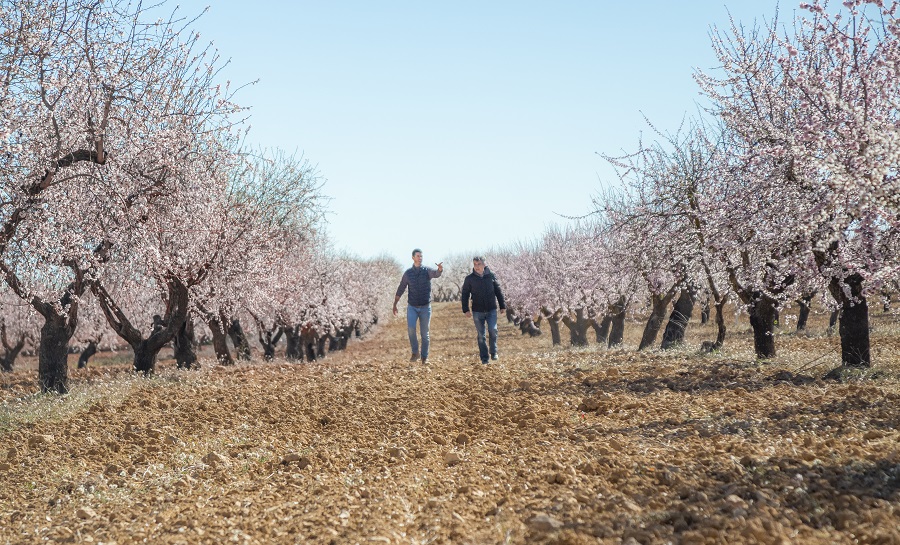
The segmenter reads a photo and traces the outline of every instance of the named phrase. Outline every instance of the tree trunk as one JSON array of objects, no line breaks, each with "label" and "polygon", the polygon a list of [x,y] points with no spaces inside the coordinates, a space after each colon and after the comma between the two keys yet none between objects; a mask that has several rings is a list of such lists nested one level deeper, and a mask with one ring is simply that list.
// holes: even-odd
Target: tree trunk
[{"label": "tree trunk", "polygon": [[154,372],[159,350],[152,347],[145,340],[133,346],[134,353],[133,366],[134,370],[148,376]]},{"label": "tree trunk", "polygon": [[705,325],[709,322],[710,312],[711,310],[709,302],[709,298],[706,298],[703,303],[701,307],[701,325]]},{"label": "tree trunk", "polygon": [[776,301],[763,293],[754,291],[749,308],[750,322],[753,329],[755,353],[758,359],[768,359],[776,356],[774,329],[774,324],[776,317]]},{"label": "tree trunk", "polygon": [[533,321],[530,316],[527,316],[520,321],[519,327],[523,335],[527,333],[530,337],[540,336],[542,334],[541,330],[537,327]]},{"label": "tree trunk", "polygon": [[863,277],[857,273],[847,277],[844,282],[850,289],[850,296],[846,294],[840,282],[833,278],[829,286],[832,296],[841,303],[839,330],[841,342],[841,352],[842,364],[849,367],[864,368],[871,367],[869,327],[867,300],[863,294]]},{"label": "tree trunk", "polygon": [[827,334],[829,337],[833,334],[834,328],[837,323],[841,313],[840,309],[832,311],[829,320],[829,324]]},{"label": "tree trunk", "polygon": [[542,308],[541,312],[546,319],[550,327],[552,343],[552,345],[561,345],[561,337],[559,325],[561,312],[559,311],[552,313],[547,308]]},{"label": "tree trunk", "polygon": [[264,360],[269,361],[273,360],[275,356],[276,347],[279,340],[283,333],[283,329],[279,327],[274,333],[270,330],[266,328],[262,322],[258,322],[258,337],[264,353]]},{"label": "tree trunk", "polygon": [[79,369],[86,368],[89,360],[92,356],[96,354],[97,350],[97,345],[95,341],[90,341],[85,349],[81,352],[79,357],[77,366]]},{"label": "tree trunk", "polygon": [[695,290],[691,287],[686,287],[681,290],[679,297],[676,301],[668,322],[665,329],[661,345],[661,349],[666,350],[684,343],[685,330],[691,318],[695,301]]},{"label": "tree trunk", "polygon": [[91,286],[111,328],[132,347],[134,354],[133,367],[136,372],[141,372],[149,376],[154,372],[158,354],[162,348],[172,340],[184,324],[188,316],[189,292],[188,288],[181,280],[170,276],[166,282],[168,294],[166,301],[166,311],[164,316],[154,315],[153,320],[153,330],[145,339],[140,329],[134,327],[131,320],[118,305],[100,282],[94,282]]},{"label": "tree trunk", "polygon": [[173,345],[177,368],[182,369],[189,369],[199,367],[196,351],[196,338],[194,332],[193,320],[189,316],[173,338]]},{"label": "tree trunk", "polygon": [[346,327],[341,330],[340,350],[345,350],[348,344],[351,337],[354,326],[351,325]]},{"label": "tree trunk", "polygon": [[727,330],[724,315],[724,308],[728,298],[727,293],[720,301],[716,302],[715,306],[716,314],[717,336],[715,343],[715,349],[719,349],[723,346]]},{"label": "tree trunk", "polygon": [[262,346],[264,353],[264,361],[272,361],[275,357],[275,353],[276,347],[274,343],[269,342],[262,344]]},{"label": "tree trunk", "polygon": [[597,343],[603,345],[607,344],[608,339],[613,318],[611,315],[607,314],[602,319],[599,324],[595,320],[593,325],[595,332]]},{"label": "tree trunk", "polygon": [[51,311],[44,315],[45,321],[41,331],[41,335],[39,343],[39,381],[42,392],[53,392],[61,394],[68,394],[68,345],[75,329],[68,319]]},{"label": "tree trunk", "polygon": [[316,351],[317,357],[322,358],[326,357],[326,344],[330,337],[325,336],[321,336],[317,341]]},{"label": "tree trunk", "polygon": [[301,337],[301,343],[304,354],[308,362],[313,362],[317,360],[316,351],[316,338],[313,336],[306,335]]},{"label": "tree trunk", "polygon": [[292,361],[302,361],[303,355],[301,344],[301,340],[299,332],[299,326],[285,326],[283,330],[285,334],[286,342],[285,359]]},{"label": "tree trunk", "polygon": [[218,362],[222,365],[233,365],[234,361],[230,353],[227,343],[227,337],[223,327],[222,321],[217,317],[213,317],[208,320],[208,325],[211,331],[213,348]]},{"label": "tree trunk", "polygon": [[588,346],[587,334],[587,330],[590,324],[586,318],[583,307],[575,310],[576,317],[574,321],[569,315],[563,315],[562,320],[569,330],[570,334],[570,342],[572,346]]},{"label": "tree trunk", "polygon": [[250,344],[245,334],[239,321],[240,320],[236,318],[231,320],[228,330],[228,334],[233,343],[238,360],[247,361],[251,360]]},{"label": "tree trunk", "polygon": [[655,342],[664,319],[666,310],[674,296],[674,290],[670,290],[669,292],[663,295],[655,294],[651,294],[651,314],[648,320],[643,333],[638,350],[640,351],[653,345]]},{"label": "tree trunk", "polygon": [[13,372],[14,358],[9,358],[9,351],[0,359],[0,371],[5,372]]},{"label": "tree trunk", "polygon": [[811,300],[812,300],[815,294],[814,293],[805,295],[797,301],[800,307],[796,329],[796,333],[806,332],[808,320],[810,313]]},{"label": "tree trunk", "polygon": [[626,312],[627,305],[625,297],[623,295],[612,308],[611,313],[610,327],[608,341],[609,348],[623,344],[624,335]]},{"label": "tree trunk", "polygon": [[12,372],[16,358],[24,347],[26,340],[24,336],[17,341],[15,345],[9,346],[5,346],[5,352],[0,360],[0,368],[4,372]]}]

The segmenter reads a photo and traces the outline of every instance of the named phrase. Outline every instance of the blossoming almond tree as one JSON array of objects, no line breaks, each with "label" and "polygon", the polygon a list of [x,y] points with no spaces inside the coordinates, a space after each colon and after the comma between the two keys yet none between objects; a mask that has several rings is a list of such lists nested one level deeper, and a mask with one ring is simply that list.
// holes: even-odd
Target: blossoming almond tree
[{"label": "blossoming almond tree", "polygon": [[702,286],[712,297],[717,311],[716,320],[718,331],[716,341],[704,343],[706,349],[718,349],[723,345],[726,331],[723,310],[729,295],[728,282],[710,243],[710,221],[720,206],[716,183],[722,157],[721,138],[715,136],[717,128],[695,121],[690,121],[673,134],[656,131],[660,139],[649,145],[641,145],[636,153],[622,157],[606,157],[619,171],[624,187],[622,195],[609,195],[595,200],[595,209],[627,239],[616,262],[639,271],[645,281],[650,300],[650,314],[638,350],[650,347],[655,341],[669,305],[681,291],[664,336],[662,348],[681,343],[697,290]]}]

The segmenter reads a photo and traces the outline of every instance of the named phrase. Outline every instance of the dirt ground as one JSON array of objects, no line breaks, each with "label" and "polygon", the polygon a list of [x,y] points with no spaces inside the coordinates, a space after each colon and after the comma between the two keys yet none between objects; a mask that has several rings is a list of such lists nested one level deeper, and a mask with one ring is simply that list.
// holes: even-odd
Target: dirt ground
[{"label": "dirt ground", "polygon": [[[535,339],[524,337],[510,324],[501,323],[499,363],[479,364],[472,325],[453,304],[437,304],[432,325],[432,355],[428,364],[410,363],[404,324],[397,320],[340,353],[313,364],[255,362],[222,369],[208,361],[200,371],[180,372],[165,364],[151,380],[131,376],[122,357],[72,373],[73,393],[62,398],[34,394],[36,377],[30,368],[0,376],[0,543],[373,543],[396,544],[453,543],[643,543],[823,543],[900,544],[900,332],[891,317],[873,321],[876,369],[839,383],[818,380],[836,361],[836,338],[779,335],[779,357],[765,364],[754,363],[746,323],[729,325],[728,347],[720,354],[701,356],[692,348],[637,354],[640,323],[630,324],[624,349],[551,347],[549,333]],[[715,336],[710,326],[691,325],[688,347]]]}]

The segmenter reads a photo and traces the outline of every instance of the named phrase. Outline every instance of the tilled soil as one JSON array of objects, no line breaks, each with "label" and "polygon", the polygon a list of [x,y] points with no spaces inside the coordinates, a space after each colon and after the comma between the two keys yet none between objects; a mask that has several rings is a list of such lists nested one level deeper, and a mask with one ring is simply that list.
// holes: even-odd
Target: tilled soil
[{"label": "tilled soil", "polygon": [[[207,363],[201,371],[179,372],[165,365],[152,380],[133,377],[118,366],[73,372],[73,393],[62,399],[22,393],[34,384],[33,370],[4,375],[0,411],[0,543],[525,543],[900,543],[900,388],[894,372],[858,378],[846,383],[822,382],[807,364],[765,364],[683,351],[666,353],[550,347],[549,335],[527,339],[509,324],[501,324],[501,361],[480,365],[472,325],[453,304],[436,305],[432,326],[432,355],[427,365],[410,363],[404,325],[399,319],[341,353],[311,364],[257,362],[224,368]],[[829,349],[822,338],[813,350]]]}]

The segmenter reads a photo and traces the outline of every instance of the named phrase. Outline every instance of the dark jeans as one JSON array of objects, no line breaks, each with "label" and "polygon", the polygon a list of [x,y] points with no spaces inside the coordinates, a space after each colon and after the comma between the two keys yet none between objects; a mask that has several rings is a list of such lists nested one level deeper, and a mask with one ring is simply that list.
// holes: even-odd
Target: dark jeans
[{"label": "dark jeans", "polygon": [[[486,312],[477,312],[473,311],[472,314],[476,329],[480,356],[482,363],[488,363],[489,357],[497,354],[497,339],[498,335],[497,318],[497,309]],[[485,338],[486,326],[490,341],[490,349]]]},{"label": "dark jeans", "polygon": [[[417,307],[411,305],[407,307],[407,314],[408,332],[412,353],[414,355],[420,355],[425,360],[429,354],[430,335],[429,333],[431,313],[431,305]],[[419,343],[416,334],[416,321],[418,320],[422,338],[421,347],[421,354],[419,350]]]}]

